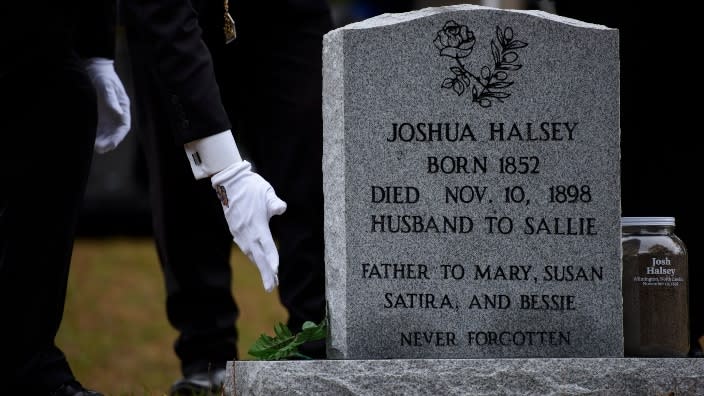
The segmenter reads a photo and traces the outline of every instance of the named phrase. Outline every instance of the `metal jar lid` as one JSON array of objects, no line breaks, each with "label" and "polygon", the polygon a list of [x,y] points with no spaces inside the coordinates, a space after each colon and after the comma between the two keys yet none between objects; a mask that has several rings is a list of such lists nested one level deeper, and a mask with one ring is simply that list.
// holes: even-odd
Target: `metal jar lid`
[{"label": "metal jar lid", "polygon": [[622,217],[621,220],[622,227],[629,226],[675,226],[675,217]]}]

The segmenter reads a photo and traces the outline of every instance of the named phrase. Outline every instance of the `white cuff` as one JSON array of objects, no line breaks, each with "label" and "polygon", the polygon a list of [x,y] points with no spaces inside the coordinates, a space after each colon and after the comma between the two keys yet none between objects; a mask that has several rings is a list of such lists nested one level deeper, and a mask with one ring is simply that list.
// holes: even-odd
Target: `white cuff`
[{"label": "white cuff", "polygon": [[241,161],[241,157],[230,129],[220,133],[186,143],[184,146],[193,174],[196,179],[201,179],[209,177],[233,164]]}]

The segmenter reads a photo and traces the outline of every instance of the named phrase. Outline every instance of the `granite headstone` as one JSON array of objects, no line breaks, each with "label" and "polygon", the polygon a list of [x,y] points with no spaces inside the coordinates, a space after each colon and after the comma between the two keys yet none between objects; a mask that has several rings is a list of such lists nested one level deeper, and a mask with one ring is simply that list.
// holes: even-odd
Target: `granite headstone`
[{"label": "granite headstone", "polygon": [[324,38],[324,175],[327,300],[330,325],[327,352],[332,359],[529,357],[623,357],[620,223],[619,72],[618,31],[537,11],[513,11],[462,5],[383,15],[331,31]]}]

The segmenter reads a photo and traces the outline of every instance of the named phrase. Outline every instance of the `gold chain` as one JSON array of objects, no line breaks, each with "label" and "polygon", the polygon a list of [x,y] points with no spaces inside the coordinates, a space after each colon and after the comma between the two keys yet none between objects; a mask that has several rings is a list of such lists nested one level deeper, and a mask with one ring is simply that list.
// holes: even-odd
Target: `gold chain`
[{"label": "gold chain", "polygon": [[235,24],[233,19],[229,12],[229,0],[224,0],[224,29],[225,43],[229,43],[236,39],[237,35],[236,34]]}]

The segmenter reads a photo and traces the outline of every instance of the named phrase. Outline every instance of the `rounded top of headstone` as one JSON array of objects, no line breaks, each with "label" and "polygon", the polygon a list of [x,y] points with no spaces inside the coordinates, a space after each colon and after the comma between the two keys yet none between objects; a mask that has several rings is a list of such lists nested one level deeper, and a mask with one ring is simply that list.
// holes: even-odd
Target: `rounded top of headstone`
[{"label": "rounded top of headstone", "polygon": [[503,8],[497,8],[471,4],[457,4],[444,6],[428,7],[411,11],[399,13],[385,13],[360,21],[343,26],[332,31],[351,29],[364,29],[380,27],[406,22],[434,15],[452,12],[471,11],[487,11],[501,13],[508,13],[523,14],[554,21],[578,27],[597,29],[605,29],[610,30],[611,28],[601,25],[587,22],[539,10],[530,10]]},{"label": "rounded top of headstone", "polygon": [[675,226],[675,217],[622,217],[621,221],[623,226],[647,226],[651,225],[670,226]]}]

